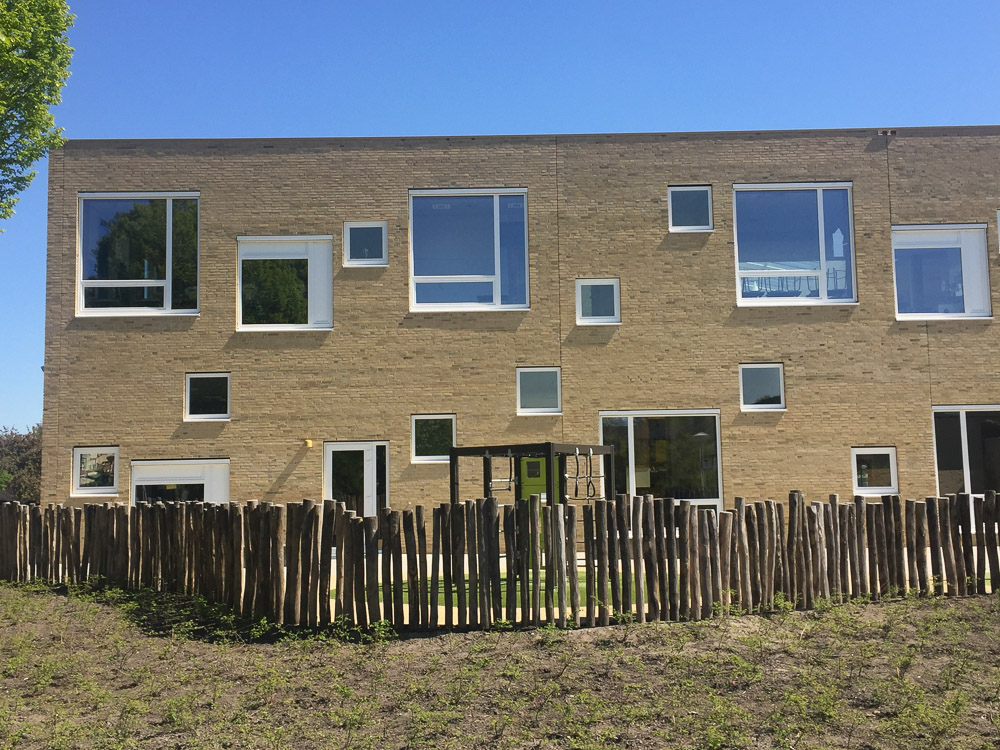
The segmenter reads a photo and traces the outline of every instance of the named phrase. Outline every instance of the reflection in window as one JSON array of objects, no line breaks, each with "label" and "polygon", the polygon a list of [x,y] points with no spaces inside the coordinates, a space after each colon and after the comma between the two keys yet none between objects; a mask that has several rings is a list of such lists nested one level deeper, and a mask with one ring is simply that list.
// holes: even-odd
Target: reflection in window
[{"label": "reflection in window", "polygon": [[135,501],[140,502],[203,502],[205,498],[205,483],[187,483],[185,484],[137,484],[135,488]]},{"label": "reflection in window", "polygon": [[739,368],[741,399],[741,409],[745,411],[764,410],[776,410],[783,409],[785,405],[784,400],[783,365],[778,363],[775,364],[741,364]]},{"label": "reflection in window", "polygon": [[991,310],[989,295],[989,279],[986,256],[985,228],[962,229],[945,227],[932,229],[918,228],[894,229],[892,233],[897,313],[901,317],[989,317]]},{"label": "reflection in window", "polygon": [[517,368],[516,373],[517,399],[518,397],[517,410],[518,414],[553,413],[559,413],[561,409],[561,398],[560,367],[543,367],[541,368]]},{"label": "reflection in window", "polygon": [[118,449],[113,447],[101,447],[99,448],[75,448],[73,452],[73,493],[78,494],[116,494],[117,488]]},{"label": "reflection in window", "polygon": [[432,415],[422,416],[414,415],[412,424],[413,458],[417,461],[445,461],[449,459],[451,449],[454,445],[455,423],[455,415]]},{"label": "reflection in window", "polygon": [[308,323],[308,260],[304,258],[289,259],[257,259],[243,260],[241,285],[242,307],[242,324],[247,325],[265,324],[280,325],[304,325]]},{"label": "reflection in window", "polygon": [[934,410],[934,432],[939,494],[966,493],[981,494],[988,490],[1000,488],[1000,409],[989,408],[954,410]]}]

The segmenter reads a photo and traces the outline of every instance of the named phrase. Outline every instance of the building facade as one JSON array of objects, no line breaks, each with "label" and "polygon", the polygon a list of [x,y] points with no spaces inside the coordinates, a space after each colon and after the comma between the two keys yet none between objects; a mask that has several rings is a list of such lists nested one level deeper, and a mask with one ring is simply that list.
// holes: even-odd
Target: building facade
[{"label": "building facade", "polygon": [[[793,487],[815,497],[897,491],[908,497],[1000,487],[1000,334],[991,317],[997,305],[1000,127],[670,134],[348,139],[72,141],[50,155],[42,502],[143,499],[284,500],[355,495],[369,512],[380,495],[395,507],[448,500],[448,447],[545,441],[615,444],[617,490],[729,504],[734,496],[782,498]],[[474,465],[463,472],[463,497],[481,494]],[[493,476],[527,478],[500,458]],[[596,492],[571,481],[573,496]]]}]

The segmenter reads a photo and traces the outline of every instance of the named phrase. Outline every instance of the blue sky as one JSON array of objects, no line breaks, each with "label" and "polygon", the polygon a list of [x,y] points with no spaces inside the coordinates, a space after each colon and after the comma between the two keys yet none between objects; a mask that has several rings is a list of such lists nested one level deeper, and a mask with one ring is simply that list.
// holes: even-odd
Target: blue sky
[{"label": "blue sky", "polygon": [[[75,51],[71,76],[55,116],[69,138],[304,136],[357,136],[718,130],[998,124],[1000,4],[994,2],[772,2],[540,2],[536,3],[297,1],[281,5],[269,0],[141,0],[81,0],[70,4],[78,19],[70,35]],[[0,367],[0,424],[22,428],[41,420],[47,170],[42,162],[13,219],[0,223],[0,316],[4,357]]]}]

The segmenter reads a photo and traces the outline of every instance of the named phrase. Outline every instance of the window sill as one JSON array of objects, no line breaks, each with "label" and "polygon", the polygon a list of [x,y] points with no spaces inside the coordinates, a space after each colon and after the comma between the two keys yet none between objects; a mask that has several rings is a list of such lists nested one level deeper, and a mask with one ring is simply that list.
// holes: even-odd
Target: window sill
[{"label": "window sill", "polygon": [[423,457],[411,457],[411,464],[436,464],[438,465],[450,463],[450,458],[446,456],[444,457],[425,458]]},{"label": "window sill", "polygon": [[562,416],[562,411],[524,411],[518,410],[516,413],[517,416]]},{"label": "window sill", "polygon": [[896,320],[900,322],[914,321],[921,322],[950,321],[982,321],[989,322],[993,320],[993,316],[945,314],[915,315],[903,314],[896,314]]},{"label": "window sill", "polygon": [[786,412],[788,407],[762,408],[754,408],[742,406],[740,410],[743,413],[763,413]]},{"label": "window sill", "polygon": [[386,267],[389,265],[387,260],[382,260],[378,261],[365,262],[357,261],[346,261],[342,264],[344,268],[379,268]]},{"label": "window sill", "polygon": [[239,333],[269,333],[292,332],[328,332],[333,330],[333,324],[326,326],[314,326],[308,325],[304,326],[288,325],[261,325],[239,326],[234,330]]},{"label": "window sill", "polygon": [[192,311],[146,310],[131,308],[126,308],[118,309],[110,308],[109,311],[99,310],[77,310],[75,316],[79,318],[111,318],[134,317],[200,317],[200,310]]},{"label": "window sill", "polygon": [[444,305],[411,305],[408,311],[412,313],[471,312],[504,312],[523,311],[530,310],[530,305],[516,306],[497,306],[493,305],[487,306],[472,305],[466,304]]},{"label": "window sill", "polygon": [[113,491],[95,492],[90,492],[75,490],[70,493],[70,497],[77,498],[115,498],[119,496],[119,492],[117,490]]},{"label": "window sill", "polygon": [[897,488],[873,488],[867,487],[865,488],[854,488],[854,495],[862,497],[873,497],[880,498],[886,495],[896,495],[900,493]]},{"label": "window sill", "polygon": [[767,307],[769,308],[778,307],[855,307],[861,304],[857,301],[823,301],[812,299],[800,299],[800,301],[790,301],[796,298],[789,298],[778,301],[749,300],[737,298],[737,307]]},{"label": "window sill", "polygon": [[710,233],[714,232],[714,227],[685,227],[681,228],[671,227],[667,230],[672,234],[699,233]]},{"label": "window sill", "polygon": [[576,324],[577,326],[586,327],[596,327],[619,326],[621,325],[621,320],[611,321],[598,321],[577,319]]},{"label": "window sill", "polygon": [[185,417],[183,420],[184,423],[226,423],[231,421],[231,416],[217,417],[197,416],[199,417]]}]

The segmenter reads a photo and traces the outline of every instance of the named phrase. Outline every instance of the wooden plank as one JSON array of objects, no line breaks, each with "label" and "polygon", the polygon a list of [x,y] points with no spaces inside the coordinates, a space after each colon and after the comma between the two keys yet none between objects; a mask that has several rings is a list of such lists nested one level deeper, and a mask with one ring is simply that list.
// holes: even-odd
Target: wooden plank
[{"label": "wooden plank", "polygon": [[[647,595],[648,619],[652,621],[660,619],[659,570],[657,547],[655,517],[655,502],[652,495],[646,495],[643,499],[641,517],[642,536],[641,553],[644,576],[637,578],[636,591],[641,590],[644,579]],[[635,598],[638,602],[638,593]]]},{"label": "wooden plank", "polygon": [[676,521],[675,523],[676,507],[675,498],[664,498],[663,503],[664,516],[663,525],[663,532],[665,544],[665,558],[667,569],[667,596],[668,606],[667,615],[669,620],[674,621],[679,620],[679,602],[677,556]]},{"label": "wooden plank", "polygon": [[402,516],[407,562],[407,580],[408,621],[410,628],[416,628],[427,624],[420,619],[419,577],[419,567],[417,550],[416,531],[414,514],[412,510],[404,510]]},{"label": "wooden plank", "polygon": [[836,542],[836,530],[834,526],[834,516],[835,506],[831,504],[823,505],[823,533],[826,579],[826,587],[827,597],[839,602],[840,594],[840,584],[838,572],[839,566],[839,547]]},{"label": "wooden plank", "polygon": [[[318,627],[320,620],[321,573],[322,567],[321,554],[322,529],[324,502],[316,502],[310,513],[311,523],[311,565],[309,599],[310,603],[309,610],[309,623],[311,627]],[[363,560],[359,559],[359,565],[364,566]],[[363,522],[360,530],[363,537]]]},{"label": "wooden plank", "polygon": [[914,501],[915,511],[915,534],[913,547],[915,551],[915,571],[917,585],[922,596],[927,596],[930,592],[927,564],[927,504]]},{"label": "wooden plank", "polygon": [[518,560],[516,548],[515,525],[515,507],[511,505],[503,505],[503,526],[504,538],[506,609],[505,614],[505,620],[512,625],[517,622],[517,604]]},{"label": "wooden plank", "polygon": [[939,534],[944,564],[944,574],[947,585],[946,595],[950,597],[958,595],[959,591],[954,544],[957,535],[952,534],[951,513],[951,496],[938,498],[938,508]]},{"label": "wooden plank", "polygon": [[691,601],[690,608],[690,616],[692,620],[699,620],[703,619],[702,610],[702,585],[700,543],[700,508],[693,504],[689,518],[689,543],[688,547],[689,559],[689,577]]},{"label": "wooden plank", "polygon": [[581,622],[580,611],[579,571],[577,545],[577,507],[571,504],[566,504],[566,559],[567,575],[569,584],[570,614],[574,627],[579,627]]},{"label": "wooden plank", "polygon": [[405,626],[403,601],[402,544],[401,533],[402,513],[398,510],[392,510],[389,517],[390,536],[391,540],[392,574],[393,616],[393,624],[397,629],[401,629]]},{"label": "wooden plank", "polygon": [[[333,552],[335,545],[335,538],[334,533],[336,517],[336,503],[332,500],[326,500],[323,504],[320,538],[319,556],[320,564],[319,589],[319,608],[320,625],[324,627],[331,623],[333,616],[333,610],[331,600],[331,586],[334,581],[333,558]],[[376,576],[369,575],[369,581],[377,581],[377,568]],[[378,527],[378,519],[375,517],[374,526],[376,532]],[[377,588],[373,588],[377,597]]]},{"label": "wooden plank", "polygon": [[[633,612],[632,573],[632,565],[641,566],[641,561],[635,558],[629,538],[630,505],[628,495],[618,494],[615,500],[615,522],[618,538],[618,556],[621,567],[621,599],[619,611],[623,613]],[[639,498],[633,498],[631,515],[633,523],[635,518],[634,508]]]},{"label": "wooden plank", "polygon": [[541,544],[540,531],[541,527],[540,496],[532,494],[529,498],[529,525],[531,560],[531,612],[530,625],[539,625],[541,618]]},{"label": "wooden plank", "polygon": [[[646,610],[643,573],[644,566],[643,553],[643,521],[645,498],[636,496],[632,501],[632,514],[631,518],[632,530],[632,551],[630,556],[627,549],[622,553],[623,571],[628,565],[626,561],[628,557],[632,557],[632,571],[634,575],[634,602],[635,608],[634,613],[637,622],[642,623],[646,622]],[[623,606],[624,608],[627,593],[630,586],[623,578]],[[650,598],[655,597],[655,591],[650,590]],[[627,615],[632,609],[628,609],[623,611]],[[627,596],[628,600],[631,604],[631,596]]]},{"label": "wooden plank", "polygon": [[596,600],[598,612],[598,623],[602,626],[609,625],[608,594],[609,574],[608,555],[607,502],[603,500],[596,500],[594,506],[594,511],[596,526],[597,591]]},{"label": "wooden plank", "polygon": [[960,534],[962,551],[965,588],[965,594],[970,595],[974,594],[976,589],[975,554],[973,543],[971,524],[973,516],[972,512],[971,495],[964,493],[957,496],[958,505],[957,510],[958,527]]},{"label": "wooden plank", "polygon": [[691,504],[689,500],[682,500],[676,510],[678,535],[677,545],[678,565],[679,572],[678,577],[678,615],[681,620],[691,620],[690,610],[691,606],[689,575],[690,555],[689,549],[690,539],[690,522]]},{"label": "wooden plank", "polygon": [[369,621],[367,610],[366,581],[366,561],[364,517],[352,517],[350,526],[353,580],[354,608],[356,615],[356,622],[359,628],[368,629]]},{"label": "wooden plank", "polygon": [[608,544],[608,559],[609,579],[611,591],[611,607],[612,617],[616,617],[622,613],[621,581],[619,564],[620,560],[620,537],[617,519],[617,502],[609,502],[607,507]]},{"label": "wooden plank", "polygon": [[810,559],[812,562],[809,583],[812,601],[810,604],[807,596],[807,608],[814,606],[815,601],[823,595],[819,579],[821,575],[821,565],[819,553],[819,534],[818,527],[821,522],[818,517],[818,509],[817,504],[810,504],[805,509],[805,516],[807,523],[806,533],[807,537],[806,547],[808,551],[807,557],[807,566]]},{"label": "wooden plank", "polygon": [[489,630],[492,625],[493,616],[492,607],[492,582],[490,530],[491,521],[488,506],[488,498],[476,499],[474,510],[476,548],[469,553],[478,557],[479,580],[478,599],[474,606],[478,608],[478,616],[480,627],[485,630]]},{"label": "wooden plank", "polygon": [[515,542],[517,557],[517,567],[519,614],[518,623],[522,625],[529,624],[531,619],[531,558],[533,550],[530,533],[529,510],[529,502],[527,498],[515,501],[514,511],[515,525]]},{"label": "wooden plank", "polygon": [[438,604],[439,600],[439,584],[442,530],[442,507],[433,507],[432,512],[432,543],[429,600],[429,625],[432,630],[439,626]]},{"label": "wooden plank", "polygon": [[453,504],[445,504],[440,505],[441,525],[441,536],[442,544],[441,548],[443,575],[443,599],[445,611],[445,618],[444,623],[446,628],[451,629],[454,623],[452,572],[453,563],[452,552],[451,518]]},{"label": "wooden plank", "polygon": [[657,571],[659,610],[659,617],[662,622],[670,620],[669,597],[670,593],[667,569],[667,561],[665,511],[666,500],[662,498],[653,498],[653,543],[655,547],[655,555]]},{"label": "wooden plank", "polygon": [[585,609],[584,624],[588,627],[594,627],[596,623],[597,601],[595,562],[595,540],[596,533],[594,523],[594,504],[583,505],[583,535],[585,578]]},{"label": "wooden plank", "polygon": [[479,541],[477,535],[477,516],[483,501],[482,497],[474,502],[462,503],[468,552],[467,558],[468,576],[468,625],[475,630],[479,627],[480,603],[479,564],[480,560],[479,551]]},{"label": "wooden plank", "polygon": [[984,503],[985,533],[987,555],[989,563],[990,591],[994,593],[1000,590],[1000,553],[998,553],[997,524],[1000,517],[996,493],[993,489],[985,493]]},{"label": "wooden plank", "polygon": [[941,544],[940,521],[940,513],[936,497],[925,497],[925,503],[928,526],[929,553],[931,564],[931,569],[933,592],[934,596],[940,596],[943,592],[944,575],[943,550]]},{"label": "wooden plank", "polygon": [[551,517],[552,543],[551,547],[552,561],[551,569],[554,574],[554,586],[557,591],[557,598],[554,608],[557,612],[557,623],[560,628],[566,628],[568,604],[567,573],[565,554],[566,548],[566,530],[565,503],[557,502],[551,509]]},{"label": "wooden plank", "polygon": [[[426,527],[425,510],[423,505],[417,505],[414,514],[416,528],[418,561],[420,622],[423,627],[430,628],[429,609],[428,572]],[[370,583],[371,588],[375,588],[374,584]],[[371,577],[371,581],[376,580]]]},{"label": "wooden plank", "polygon": [[798,566],[799,553],[798,546],[798,532],[801,508],[798,502],[798,495],[794,492],[790,492],[788,499],[788,526],[785,552],[786,566],[786,591],[790,603],[794,606],[800,606],[801,602]]},{"label": "wooden plank", "polygon": [[[373,625],[383,619],[380,607],[380,601],[378,581],[379,577],[379,552],[378,548],[379,538],[379,522],[377,516],[366,516],[363,521],[365,564],[365,592],[367,604],[368,623]],[[329,591],[321,586],[320,596],[329,602]],[[329,612],[329,604],[326,611]]]}]

